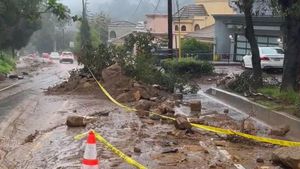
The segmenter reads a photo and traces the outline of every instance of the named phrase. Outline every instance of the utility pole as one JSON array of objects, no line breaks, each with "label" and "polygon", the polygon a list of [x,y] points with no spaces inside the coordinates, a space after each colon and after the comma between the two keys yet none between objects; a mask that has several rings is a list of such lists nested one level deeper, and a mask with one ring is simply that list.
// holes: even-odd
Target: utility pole
[{"label": "utility pole", "polygon": [[172,16],[173,18],[172,14],[173,16],[172,11],[172,0],[168,0],[168,41],[169,39],[168,44],[169,54],[173,55],[173,30],[172,21],[173,23]]}]

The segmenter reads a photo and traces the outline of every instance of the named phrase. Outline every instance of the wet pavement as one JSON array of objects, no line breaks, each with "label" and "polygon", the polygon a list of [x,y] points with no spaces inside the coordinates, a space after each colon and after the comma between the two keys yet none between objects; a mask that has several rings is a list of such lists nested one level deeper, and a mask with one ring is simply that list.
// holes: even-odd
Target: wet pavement
[{"label": "wet pavement", "polygon": [[[74,136],[93,128],[119,149],[142,164],[150,168],[196,168],[202,169],[215,168],[222,168],[235,169],[240,165],[250,169],[263,166],[272,166],[270,160],[273,147],[265,144],[253,144],[243,140],[238,140],[234,143],[222,136],[204,131],[196,130],[192,133],[176,130],[173,124],[167,121],[156,121],[146,118],[139,118],[136,114],[119,109],[109,101],[98,91],[93,95],[77,95],[73,93],[66,95],[45,95],[43,90],[65,80],[69,76],[68,71],[76,67],[77,65],[54,64],[43,68],[34,73],[33,77],[25,78],[23,84],[10,90],[0,93],[0,124],[1,128],[0,151],[0,169],[69,169],[80,168],[80,161],[83,155],[84,145],[84,140],[79,141],[73,140]],[[228,106],[211,99],[200,91],[198,95],[186,96],[184,100],[201,100],[204,108],[204,113],[217,112],[217,116],[213,115],[207,116],[212,118],[212,122],[216,122],[216,117],[223,116],[223,112]],[[101,168],[134,168],[124,162],[117,156],[104,147],[100,142],[97,147]],[[69,128],[64,125],[67,115],[92,115],[97,118],[96,122],[90,124],[85,128]],[[241,114],[236,110],[229,107],[229,117],[237,121],[244,119],[246,115]],[[109,116],[97,116],[97,112],[109,111]],[[261,125],[262,134],[265,128],[263,124],[253,122],[257,126]],[[257,163],[257,158],[263,158],[265,163]],[[142,152],[134,152],[135,148],[139,148]],[[215,143],[222,140],[222,145]],[[28,139],[30,135],[33,139]]]}]

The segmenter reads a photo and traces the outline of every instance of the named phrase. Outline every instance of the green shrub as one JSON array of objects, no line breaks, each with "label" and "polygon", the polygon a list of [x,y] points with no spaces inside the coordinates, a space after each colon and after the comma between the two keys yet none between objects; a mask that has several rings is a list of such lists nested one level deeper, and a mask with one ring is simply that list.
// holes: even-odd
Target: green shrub
[{"label": "green shrub", "polygon": [[188,52],[195,52],[199,51],[204,52],[211,52],[212,50],[212,44],[203,42],[200,42],[193,38],[189,39],[186,39],[182,41],[182,50]]},{"label": "green shrub", "polygon": [[180,60],[176,59],[167,59],[162,62],[162,66],[164,70],[168,73],[173,73],[183,75],[199,76],[205,74],[209,74],[213,73],[214,69],[213,65],[211,63],[204,61],[200,61],[190,57],[186,57],[188,58],[181,58]]},{"label": "green shrub", "polygon": [[3,53],[3,54],[0,55],[0,73],[8,73],[14,69],[16,65],[15,60],[11,57],[8,55]]}]

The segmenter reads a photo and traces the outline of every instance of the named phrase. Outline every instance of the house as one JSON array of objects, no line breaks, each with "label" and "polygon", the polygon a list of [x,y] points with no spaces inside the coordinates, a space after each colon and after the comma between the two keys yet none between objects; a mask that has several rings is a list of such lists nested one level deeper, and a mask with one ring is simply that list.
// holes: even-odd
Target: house
[{"label": "house", "polygon": [[128,21],[112,21],[108,26],[108,43],[117,45],[119,44],[123,44],[124,38],[123,38],[131,33],[136,30],[136,24]]},{"label": "house", "polygon": [[168,39],[168,15],[166,14],[147,14],[146,17],[146,29],[154,36],[155,40],[159,45],[161,47],[167,47]]},{"label": "house", "polygon": [[[242,61],[243,56],[250,52],[250,46],[247,40],[244,35],[245,34],[244,30],[245,26],[245,18],[243,14],[236,14],[234,15],[214,15],[215,21],[215,54],[220,56],[224,55],[229,56],[231,61],[238,61],[236,62]],[[281,17],[269,15],[262,16],[253,16],[253,22],[256,38],[259,46],[282,46],[282,34],[281,27],[283,23],[283,18]]]},{"label": "house", "polygon": [[178,48],[180,38],[184,38],[185,36],[194,32],[200,32],[206,27],[213,25],[215,22],[213,15],[220,14],[234,14],[235,12],[229,5],[229,1],[227,0],[195,0],[195,3],[183,7],[173,15],[174,42],[173,44],[175,48]]}]

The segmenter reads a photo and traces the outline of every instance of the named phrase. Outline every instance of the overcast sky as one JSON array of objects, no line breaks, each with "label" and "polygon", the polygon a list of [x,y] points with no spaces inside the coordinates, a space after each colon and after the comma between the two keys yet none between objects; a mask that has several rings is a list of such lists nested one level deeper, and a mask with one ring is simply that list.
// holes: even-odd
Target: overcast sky
[{"label": "overcast sky", "polygon": [[[139,20],[143,20],[145,15],[145,14],[154,13],[166,13],[167,9],[167,0],[143,0],[142,1],[139,7],[138,6],[140,0],[88,0],[88,5],[89,15],[93,15],[98,13],[103,12],[110,16],[113,20],[127,20],[135,22]],[[81,0],[59,0],[63,3],[68,6],[71,10],[73,14],[80,14],[82,8],[81,4]],[[178,0],[180,4],[181,7],[186,4],[193,3],[193,0]],[[159,1],[160,1],[159,5],[157,10],[155,12],[155,8],[158,2]],[[174,2],[174,6],[175,8],[175,4]]]}]

